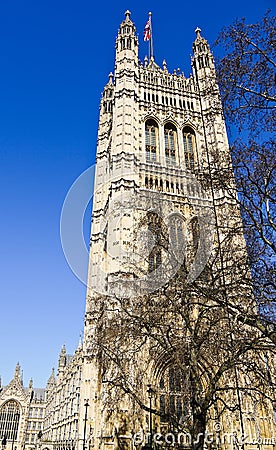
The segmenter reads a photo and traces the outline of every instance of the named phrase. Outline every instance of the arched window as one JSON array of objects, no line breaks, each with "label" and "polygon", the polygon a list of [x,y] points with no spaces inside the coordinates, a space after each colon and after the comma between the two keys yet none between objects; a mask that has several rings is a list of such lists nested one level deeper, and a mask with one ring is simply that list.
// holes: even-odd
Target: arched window
[{"label": "arched window", "polygon": [[193,170],[195,165],[195,153],[196,147],[195,134],[193,130],[189,127],[185,127],[183,130],[183,138],[184,154],[185,164],[187,169]]},{"label": "arched window", "polygon": [[165,145],[165,153],[166,163],[169,164],[174,164],[176,163],[176,159],[177,139],[177,133],[176,128],[173,124],[167,123],[169,124],[166,124],[164,129]]},{"label": "arched window", "polygon": [[193,249],[195,255],[196,253],[199,245],[200,237],[200,232],[198,218],[196,217],[194,218],[193,218],[191,223],[192,237]]},{"label": "arched window", "polygon": [[186,392],[184,375],[182,374],[181,370],[175,367],[169,367],[165,372],[161,378],[159,384],[160,397],[159,398],[161,422],[180,421],[183,417],[189,415],[189,402],[187,396],[183,395]]},{"label": "arched window", "polygon": [[186,241],[185,232],[186,228],[185,227],[185,222],[183,217],[177,214],[170,217],[169,228],[169,233],[171,249],[172,253],[179,263],[185,264]]},{"label": "arched window", "polygon": [[13,400],[8,400],[3,406],[0,411],[0,436],[4,437],[8,440],[12,440],[13,441],[17,440],[18,428],[19,424],[20,412],[19,406],[17,402]]},{"label": "arched window", "polygon": [[146,156],[146,160],[149,161],[154,161],[158,160],[157,152],[158,138],[158,128],[157,124],[154,120],[150,119],[146,121],[145,128],[145,136]]},{"label": "arched window", "polygon": [[163,229],[162,224],[162,220],[158,214],[154,212],[150,212],[147,214],[148,230],[148,244],[150,251],[148,265],[148,272],[150,273],[158,269],[158,268],[162,263],[162,253],[161,249],[165,246],[164,242],[167,238]]},{"label": "arched window", "polygon": [[159,250],[157,251],[151,252],[149,256],[149,267],[148,269],[149,273],[153,272],[158,269],[159,266],[161,266],[162,259],[161,258],[161,250]]},{"label": "arched window", "polygon": [[171,242],[173,247],[178,248],[183,248],[184,244],[184,232],[183,227],[184,223],[182,218],[178,217],[173,217],[170,221],[170,236]]}]

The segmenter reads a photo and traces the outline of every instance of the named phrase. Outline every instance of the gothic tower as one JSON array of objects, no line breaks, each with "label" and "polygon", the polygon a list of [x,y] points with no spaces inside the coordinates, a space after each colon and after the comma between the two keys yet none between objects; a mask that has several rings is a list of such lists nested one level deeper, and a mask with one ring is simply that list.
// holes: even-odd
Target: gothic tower
[{"label": "gothic tower", "polygon": [[[184,301],[183,290],[190,299],[196,297],[195,289],[200,287],[202,293],[213,282],[218,296],[225,295],[238,272],[243,268],[246,254],[241,221],[237,204],[218,181],[217,174],[223,173],[228,185],[234,185],[228,143],[217,84],[213,57],[208,44],[197,27],[193,46],[192,73],[188,78],[179,69],[169,74],[165,59],[161,68],[152,57],[141,62],[138,56],[138,42],[135,26],[130,17],[130,12],[126,11],[116,39],[115,67],[103,91],[100,107],[90,253],[83,352],[84,363],[80,396],[80,445],[106,449],[115,447],[134,448],[130,436],[139,431],[147,432],[171,430],[168,417],[185,417],[189,428],[189,417],[199,415],[196,402],[186,402],[185,395],[179,396],[184,384],[197,392],[193,399],[200,397],[207,371],[205,362],[212,357],[210,349],[205,351],[210,353],[203,358],[197,346],[197,357],[202,360],[196,388],[191,373],[187,382],[176,368],[178,362],[192,359],[195,351],[173,353],[166,350],[165,345],[176,348],[176,337],[188,345],[191,340],[191,331],[179,331],[189,314],[193,324],[199,315],[200,306],[179,316],[172,326],[166,329],[167,322],[162,322],[169,310],[171,319],[177,301]],[[233,375],[233,393],[237,381]],[[214,320],[221,320],[218,312]],[[214,410],[214,421],[219,413]],[[223,277],[217,275],[223,268]],[[151,323],[145,319],[152,315]],[[158,325],[163,331],[158,335]]]}]

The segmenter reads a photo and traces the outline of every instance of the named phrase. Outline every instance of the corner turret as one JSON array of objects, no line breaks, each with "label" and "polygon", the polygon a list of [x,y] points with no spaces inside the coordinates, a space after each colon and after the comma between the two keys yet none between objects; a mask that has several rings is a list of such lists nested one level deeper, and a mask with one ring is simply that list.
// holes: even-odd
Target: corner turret
[{"label": "corner turret", "polygon": [[21,370],[19,362],[16,364],[14,376],[14,380],[18,382],[22,385],[23,385],[22,375],[21,374]]},{"label": "corner turret", "polygon": [[117,71],[121,69],[121,67],[133,69],[133,62],[136,66],[138,63],[138,39],[136,35],[136,29],[134,24],[130,18],[130,11],[127,10],[125,13],[125,18],[122,22],[118,31],[116,42],[116,67]]},{"label": "corner turret", "polygon": [[59,356],[58,365],[58,375],[62,374],[66,365],[66,349],[65,345],[63,345]]},{"label": "corner turret", "polygon": [[215,77],[214,64],[214,59],[208,43],[206,39],[201,36],[201,30],[198,26],[195,31],[196,34],[196,38],[194,42],[192,47],[193,51],[192,65],[194,73],[199,78],[203,78],[211,76]]}]

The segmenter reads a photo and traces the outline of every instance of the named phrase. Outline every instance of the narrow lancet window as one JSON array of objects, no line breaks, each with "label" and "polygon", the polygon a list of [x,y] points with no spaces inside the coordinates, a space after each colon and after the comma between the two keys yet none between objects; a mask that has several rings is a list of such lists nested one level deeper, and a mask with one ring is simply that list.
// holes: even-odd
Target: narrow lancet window
[{"label": "narrow lancet window", "polygon": [[187,169],[194,170],[195,164],[195,152],[196,148],[195,134],[193,130],[189,127],[185,127],[183,131],[183,138],[184,156],[185,164]]},{"label": "narrow lancet window", "polygon": [[174,125],[169,123],[165,125],[164,131],[165,145],[165,156],[167,165],[174,164],[176,163],[176,159],[177,139],[177,134],[176,129]]},{"label": "narrow lancet window", "polygon": [[158,160],[158,128],[157,123],[153,120],[148,120],[145,125],[145,132],[146,160],[149,161],[153,161],[153,162]]}]

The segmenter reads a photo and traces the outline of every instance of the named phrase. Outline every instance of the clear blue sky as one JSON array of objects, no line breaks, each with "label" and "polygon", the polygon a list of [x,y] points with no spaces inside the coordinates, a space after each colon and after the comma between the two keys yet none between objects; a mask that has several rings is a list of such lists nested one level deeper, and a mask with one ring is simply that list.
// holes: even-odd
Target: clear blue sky
[{"label": "clear blue sky", "polygon": [[[1,241],[0,324],[0,372],[4,385],[11,380],[17,360],[21,364],[24,374],[24,385],[33,377],[36,388],[44,386],[53,366],[57,367],[57,359],[61,346],[65,343],[70,354],[75,351],[83,324],[85,301],[85,287],[72,273],[63,255],[59,234],[59,222],[62,205],[67,192],[74,180],[95,161],[95,153],[100,95],[109,73],[114,67],[114,47],[117,31],[126,9],[130,10],[140,38],[140,59],[148,52],[142,37],[148,11],[153,13],[154,50],[157,63],[161,64],[165,57],[170,71],[179,67],[189,76],[191,48],[195,27],[200,26],[203,34],[212,44],[223,26],[229,24],[237,17],[245,17],[249,23],[257,21],[268,8],[273,8],[273,0],[234,0],[226,2],[211,0],[186,1],[180,0],[171,3],[163,0],[113,1],[107,0],[103,2],[60,0],[10,0],[0,4],[0,184],[1,206],[0,237]],[[89,235],[89,210],[85,222],[85,235]]]}]

